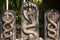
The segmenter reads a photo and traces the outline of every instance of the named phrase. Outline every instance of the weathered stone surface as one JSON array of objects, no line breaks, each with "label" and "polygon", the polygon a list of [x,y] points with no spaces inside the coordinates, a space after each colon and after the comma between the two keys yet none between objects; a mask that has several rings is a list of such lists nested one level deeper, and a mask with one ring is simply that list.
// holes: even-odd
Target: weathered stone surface
[{"label": "weathered stone surface", "polygon": [[50,9],[52,10],[48,10],[45,14],[45,40],[59,40],[59,16],[60,16],[58,11],[56,10]]},{"label": "weathered stone surface", "polygon": [[1,40],[16,40],[15,31],[15,19],[16,21],[15,16],[15,12],[11,10],[5,10],[7,11],[3,11],[2,14],[1,19],[2,17],[2,24],[3,24],[1,28],[1,30],[3,30],[1,33]]},{"label": "weathered stone surface", "polygon": [[21,16],[22,22],[21,20],[22,24],[20,25],[22,25],[21,30],[22,28],[21,35],[23,39],[24,40],[39,40],[39,25],[38,16],[39,14],[37,6],[35,3],[27,2],[23,4],[22,9],[22,18]]}]

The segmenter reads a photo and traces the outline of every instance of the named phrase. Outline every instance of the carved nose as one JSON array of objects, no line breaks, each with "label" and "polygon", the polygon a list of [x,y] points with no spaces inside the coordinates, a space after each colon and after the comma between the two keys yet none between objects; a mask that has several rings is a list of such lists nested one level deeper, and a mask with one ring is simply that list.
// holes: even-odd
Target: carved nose
[{"label": "carved nose", "polygon": [[9,15],[6,16],[7,20],[9,19]]}]

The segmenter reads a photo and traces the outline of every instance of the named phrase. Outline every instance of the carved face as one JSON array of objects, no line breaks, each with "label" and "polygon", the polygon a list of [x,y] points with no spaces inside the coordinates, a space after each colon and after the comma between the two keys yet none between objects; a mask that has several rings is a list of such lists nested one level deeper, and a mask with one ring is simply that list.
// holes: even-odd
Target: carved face
[{"label": "carved face", "polygon": [[28,15],[31,15],[33,13],[31,8],[29,8],[28,13]]},{"label": "carved face", "polygon": [[12,21],[14,18],[13,14],[10,12],[6,11],[3,15],[2,17],[3,21],[8,23]]},{"label": "carved face", "polygon": [[58,20],[59,16],[59,14],[58,13],[53,11],[52,9],[48,14],[51,20],[55,22]]}]

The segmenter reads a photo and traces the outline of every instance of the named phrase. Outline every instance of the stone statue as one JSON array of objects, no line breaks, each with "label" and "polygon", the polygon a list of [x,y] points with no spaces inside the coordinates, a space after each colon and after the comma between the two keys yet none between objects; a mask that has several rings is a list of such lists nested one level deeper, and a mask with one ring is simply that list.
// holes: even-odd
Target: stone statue
[{"label": "stone statue", "polygon": [[22,18],[21,16],[22,21],[20,22],[22,22],[21,27],[22,25],[21,30],[21,36],[23,39],[24,40],[39,40],[39,25],[38,16],[39,14],[38,9],[35,3],[31,3],[30,1],[25,3],[24,3],[22,7]]},{"label": "stone statue", "polygon": [[59,40],[59,12],[55,10],[51,9],[52,10],[48,10],[45,14],[45,40]]},{"label": "stone statue", "polygon": [[15,35],[15,31],[16,33],[15,28],[15,19],[16,21],[15,16],[15,12],[11,10],[5,10],[7,11],[3,11],[2,14],[2,21],[3,23],[2,28],[3,32],[1,34],[1,40],[16,40]]}]

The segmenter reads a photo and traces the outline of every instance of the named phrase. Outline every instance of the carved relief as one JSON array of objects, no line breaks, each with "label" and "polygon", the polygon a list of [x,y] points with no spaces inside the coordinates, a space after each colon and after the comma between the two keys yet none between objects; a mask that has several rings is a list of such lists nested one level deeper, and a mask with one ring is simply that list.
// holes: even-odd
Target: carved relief
[{"label": "carved relief", "polygon": [[45,40],[59,40],[59,15],[58,11],[51,9],[52,10],[48,10],[45,15]]},{"label": "carved relief", "polygon": [[[3,15],[2,15],[3,27],[2,27],[3,32],[1,33],[1,40],[14,40],[13,38],[15,34],[15,14],[13,13],[13,11],[6,11],[3,13]],[[14,34],[14,35],[13,34]],[[16,40],[16,39],[15,40]]]},{"label": "carved relief", "polygon": [[38,14],[39,14],[36,4],[29,2],[27,2],[23,4],[22,9],[22,18],[21,16],[22,20],[21,23],[22,21],[22,36],[23,40],[39,40],[39,39],[38,26],[39,26],[38,19]]}]

